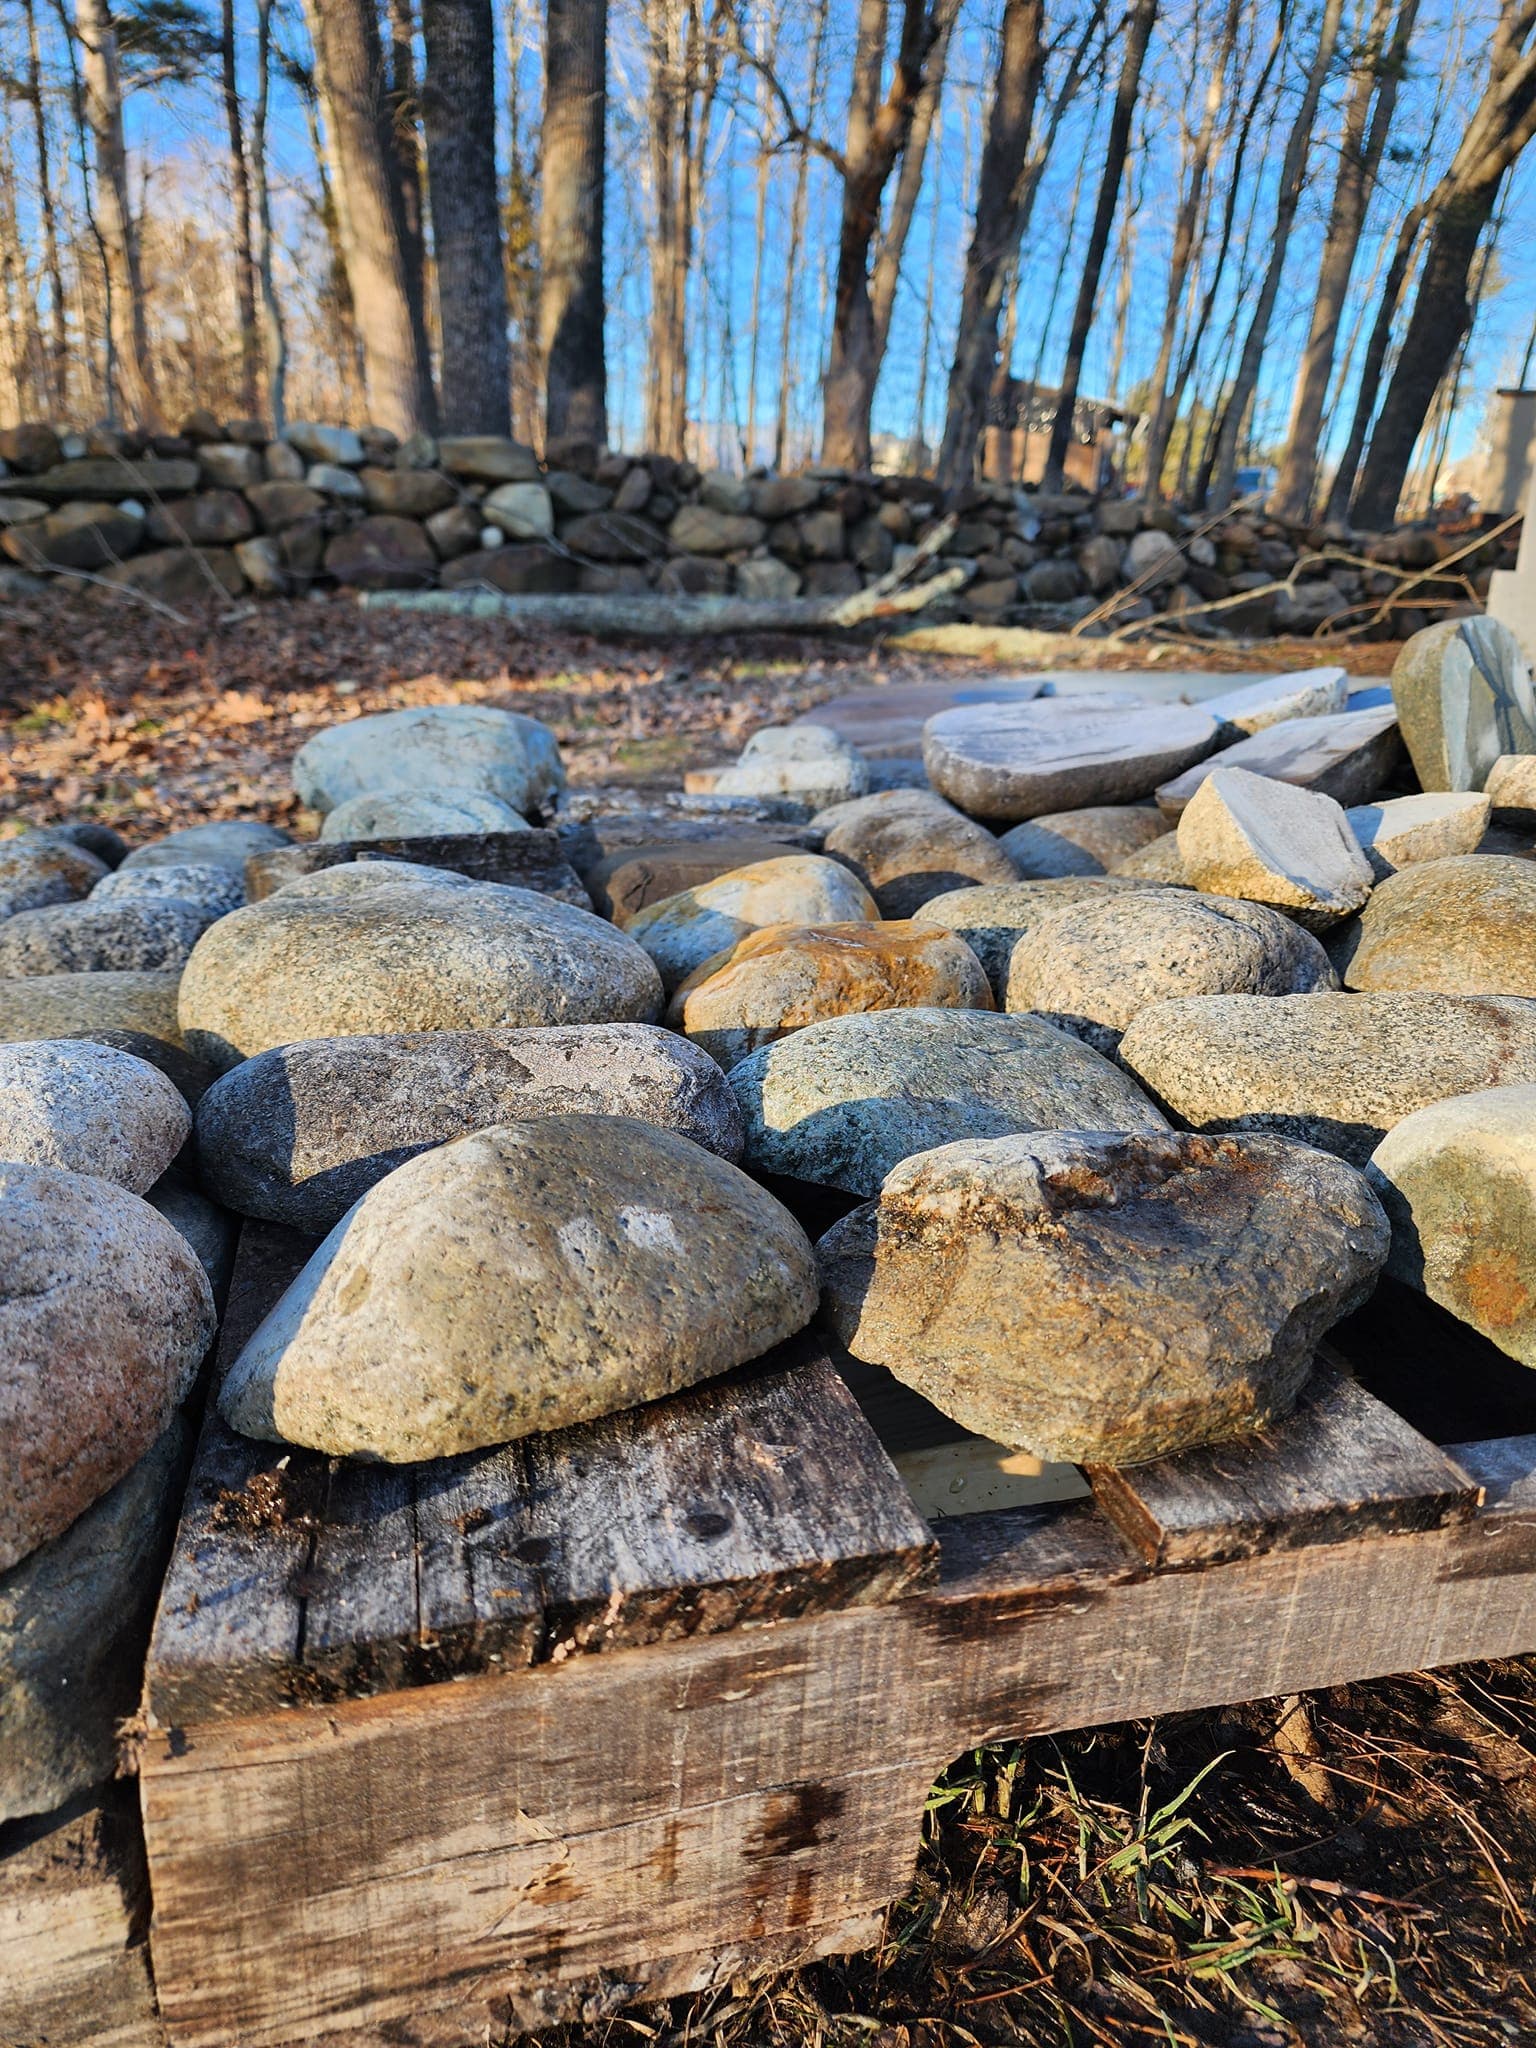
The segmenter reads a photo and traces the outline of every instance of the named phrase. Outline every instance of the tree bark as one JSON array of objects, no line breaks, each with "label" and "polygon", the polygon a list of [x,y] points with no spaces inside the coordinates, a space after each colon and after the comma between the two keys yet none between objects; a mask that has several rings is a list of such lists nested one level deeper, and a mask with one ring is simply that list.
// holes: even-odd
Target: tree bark
[{"label": "tree bark", "polygon": [[1060,489],[1064,478],[1067,449],[1070,442],[1086,344],[1093,319],[1102,269],[1119,195],[1143,64],[1158,10],[1158,0],[1133,0],[1093,221],[1070,334],[1057,411],[1052,428],[1043,481],[1046,489]]},{"label": "tree bark", "polygon": [[234,221],[236,306],[239,331],[239,388],[241,411],[250,416],[257,410],[257,352],[255,266],[252,243],[252,214],[250,182],[237,75],[234,0],[222,0],[220,37],[221,87],[228,142]]},{"label": "tree bark", "polygon": [[389,29],[387,133],[397,159],[403,243],[412,316],[426,335],[426,240],[419,124],[420,112],[414,50],[415,24],[411,0],[386,0]]},{"label": "tree bark", "polygon": [[1346,444],[1336,467],[1324,516],[1329,523],[1344,523],[1347,519],[1371,423],[1374,416],[1391,339],[1391,333],[1421,232],[1426,202],[1422,201],[1412,207],[1400,225],[1367,342]]},{"label": "tree bark", "polygon": [[286,423],[286,384],[287,352],[286,335],[275,284],[273,253],[273,231],[267,163],[266,137],[270,91],[272,0],[256,0],[257,36],[257,82],[252,114],[250,145],[251,174],[256,230],[256,266],[260,298],[260,330],[265,372],[266,404],[274,432],[280,435]]},{"label": "tree bark", "polygon": [[47,409],[51,417],[64,418],[69,416],[69,354],[65,297],[54,194],[47,116],[43,98],[40,48],[34,0],[23,0],[28,44],[27,95],[32,112],[38,179],[38,208],[43,240],[44,267],[50,294],[47,393]]},{"label": "tree bark", "polygon": [[1394,517],[1416,443],[1437,390],[1470,326],[1469,279],[1481,235],[1493,212],[1504,177],[1536,130],[1536,0],[1506,0],[1492,44],[1488,83],[1451,165],[1424,208],[1430,233],[1413,309],[1351,508],[1351,523],[1364,528],[1387,527]]},{"label": "tree bark", "polygon": [[407,226],[376,12],[371,0],[304,0],[316,61],[316,79],[333,163],[331,183],[354,313],[362,345],[367,401],[374,422],[401,435],[435,430],[436,414],[424,324],[413,298]]},{"label": "tree bark", "polygon": [[607,71],[607,0],[547,0],[540,224],[539,338],[545,377],[545,430],[548,438],[574,436],[603,446],[607,439],[603,245]]},{"label": "tree bark", "polygon": [[649,250],[651,321],[646,418],[648,446],[679,459],[687,456],[688,300],[703,163],[723,54],[726,10],[718,5],[706,20],[704,0],[643,0],[642,15],[649,50],[649,133],[653,211]]},{"label": "tree bark", "polygon": [[1372,0],[1372,16],[1344,115],[1339,164],[1324,245],[1310,330],[1297,379],[1283,460],[1269,509],[1274,516],[1300,522],[1309,516],[1316,484],[1319,443],[1344,307],[1367,212],[1389,132],[1416,12],[1417,0],[1401,0],[1390,47],[1387,42],[1394,0]]},{"label": "tree bark", "polygon": [[949,48],[960,0],[936,0],[934,11],[937,31],[924,72],[924,82],[914,109],[911,129],[902,154],[888,222],[879,240],[872,273],[871,290],[879,364],[883,364],[905,249],[922,187],[928,147],[943,92]]},{"label": "tree bark", "polygon": [[1265,273],[1245,337],[1217,448],[1216,469],[1210,503],[1218,511],[1228,506],[1234,493],[1239,437],[1256,393],[1262,361],[1285,262],[1289,239],[1303,192],[1318,103],[1337,43],[1343,0],[1325,0],[1316,46],[1282,158],[1279,190]]},{"label": "tree bark", "polygon": [[491,0],[421,0],[426,63],[422,94],[440,337],[440,417],[445,433],[507,435],[510,431],[510,369],[505,278],[495,156],[495,35]]},{"label": "tree bark", "polygon": [[[806,222],[810,150],[809,137],[803,133],[797,139],[795,181],[791,204],[779,346],[779,385],[775,429],[773,467],[782,471],[787,451],[792,385],[794,316]],[[816,0],[816,14],[810,49],[808,122],[814,122],[819,111],[824,68],[822,62],[828,22],[829,0]]]},{"label": "tree bark", "polygon": [[937,469],[938,482],[947,494],[971,482],[997,359],[1000,315],[1020,243],[1030,137],[1045,56],[1043,0],[1004,0],[997,71],[979,171],[973,231],[966,258],[956,348],[950,374],[944,434]]},{"label": "tree bark", "polygon": [[109,412],[120,404],[132,425],[155,426],[163,424],[151,369],[138,231],[129,191],[117,42],[106,0],[76,0],[75,23],[82,54],[83,111],[91,134],[96,169],[94,215],[102,249],[108,304],[110,367],[107,397]]},{"label": "tree bark", "polygon": [[843,186],[829,359],[823,387],[823,462],[859,470],[869,468],[872,403],[881,360],[869,268],[884,188],[908,140],[939,23],[921,0],[903,0],[902,26],[892,82],[881,100],[889,0],[861,0],[843,163]]}]

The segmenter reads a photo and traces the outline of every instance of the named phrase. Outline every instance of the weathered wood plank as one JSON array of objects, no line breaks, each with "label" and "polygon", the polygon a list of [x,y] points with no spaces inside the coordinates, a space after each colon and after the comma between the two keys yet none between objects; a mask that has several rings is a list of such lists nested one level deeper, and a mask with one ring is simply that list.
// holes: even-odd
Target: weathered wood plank
[{"label": "weathered wood plank", "polygon": [[1342,1363],[1324,1354],[1292,1414],[1262,1432],[1128,1468],[1093,1466],[1086,1469],[1100,1506],[1153,1566],[1190,1568],[1261,1552],[1469,1520],[1479,1501],[1479,1488],[1451,1459],[1358,1384]]},{"label": "weathered wood plank", "polygon": [[99,1804],[88,1799],[53,1814],[0,1827],[0,2042],[7,2048],[164,2048],[165,2036],[156,2012],[149,1972],[147,1937],[149,1897],[140,1826],[130,1789],[110,1787]]},{"label": "weathered wood plank", "polygon": [[247,898],[258,902],[285,884],[335,865],[366,859],[390,859],[450,870],[481,880],[537,890],[589,909],[590,901],[556,831],[542,828],[525,831],[381,838],[361,842],[317,841],[280,847],[249,857],[245,866]]}]

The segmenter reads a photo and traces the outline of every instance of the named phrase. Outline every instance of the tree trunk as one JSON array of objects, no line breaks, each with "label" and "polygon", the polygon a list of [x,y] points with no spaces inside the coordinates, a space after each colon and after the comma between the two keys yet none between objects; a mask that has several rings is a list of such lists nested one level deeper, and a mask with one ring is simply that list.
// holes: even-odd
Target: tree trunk
[{"label": "tree trunk", "polygon": [[938,482],[948,494],[971,482],[997,358],[1000,314],[1019,247],[1030,137],[1044,60],[1044,0],[1004,0],[997,73],[979,171],[973,231],[966,258],[955,354],[950,374],[944,434],[937,469]]},{"label": "tree trunk", "polygon": [[316,61],[316,78],[333,164],[331,183],[353,308],[362,345],[368,408],[374,422],[403,436],[435,429],[435,407],[424,326],[413,300],[409,246],[389,97],[385,85],[377,15],[371,0],[304,0]]},{"label": "tree trunk", "polygon": [[1158,0],[1133,0],[1093,221],[1070,334],[1057,411],[1052,428],[1043,481],[1046,489],[1061,489],[1087,341],[1092,324],[1102,269],[1119,195],[1144,60],[1158,10]]},{"label": "tree trunk", "polygon": [[545,437],[573,436],[602,446],[608,437],[608,381],[602,336],[602,183],[604,179],[604,125],[608,108],[608,0],[550,0],[545,17],[545,119],[539,217],[539,349],[545,360]]},{"label": "tree trunk", "polygon": [[1403,217],[1368,339],[1346,445],[1337,465],[1324,515],[1329,524],[1346,522],[1380,388],[1390,344],[1392,327],[1403,294],[1422,227],[1427,202],[1421,201]]},{"label": "tree trunk", "polygon": [[256,0],[257,32],[257,87],[252,113],[250,156],[257,243],[256,268],[260,291],[260,326],[265,371],[266,403],[274,432],[280,435],[286,423],[286,336],[274,278],[273,235],[266,144],[271,65],[271,24],[273,0]]},{"label": "tree trunk", "polygon": [[869,468],[871,409],[881,360],[869,271],[870,250],[877,232],[883,191],[909,136],[939,23],[920,0],[903,0],[902,28],[892,81],[883,101],[881,95],[889,0],[860,0],[846,139],[837,267],[828,365],[823,388],[823,462],[861,470]]},{"label": "tree trunk", "polygon": [[1385,146],[1416,13],[1417,0],[1401,0],[1390,50],[1386,44],[1394,0],[1372,0],[1372,14],[1359,66],[1344,114],[1339,164],[1322,257],[1310,331],[1297,380],[1280,474],[1269,508],[1273,516],[1300,522],[1310,515],[1315,487],[1322,426],[1344,307],[1367,212]]},{"label": "tree trunk", "polygon": [[34,0],[23,0],[28,43],[27,95],[32,112],[38,180],[37,202],[43,238],[44,267],[50,294],[47,393],[48,416],[61,419],[69,416],[69,355],[65,296],[58,234],[47,118],[43,97],[40,48]]},{"label": "tree trunk", "polygon": [[445,433],[507,435],[510,431],[510,375],[506,292],[495,156],[495,36],[491,0],[421,0],[426,64],[422,93],[440,337],[440,416]]},{"label": "tree trunk", "polygon": [[[787,451],[792,383],[792,348],[796,299],[806,222],[810,149],[807,137],[802,134],[797,143],[795,181],[791,205],[779,347],[779,385],[774,444],[773,467],[782,471]],[[819,111],[824,69],[822,62],[828,22],[829,0],[818,0],[809,58],[809,107],[806,121],[814,123]]]},{"label": "tree trunk", "polygon": [[397,160],[403,244],[412,317],[426,335],[425,224],[421,154],[418,129],[420,112],[414,52],[415,24],[411,0],[388,0],[389,46],[387,99],[388,103],[387,132]]},{"label": "tree trunk", "polygon": [[252,244],[252,216],[250,183],[237,76],[234,0],[222,0],[220,43],[222,101],[227,129],[234,218],[236,305],[239,330],[239,394],[241,410],[248,416],[254,414],[257,406],[257,348],[255,267]]},{"label": "tree trunk", "polygon": [[1214,484],[1210,502],[1214,510],[1223,510],[1231,501],[1235,486],[1239,436],[1255,396],[1266,342],[1284,267],[1289,239],[1303,192],[1318,103],[1338,39],[1343,0],[1325,0],[1316,46],[1282,159],[1279,190],[1264,276],[1245,337],[1218,445]]},{"label": "tree trunk", "polygon": [[937,30],[913,114],[911,127],[901,159],[888,222],[880,238],[872,272],[871,290],[879,364],[883,364],[906,244],[922,187],[928,147],[943,93],[949,48],[960,0],[936,0],[934,14]]},{"label": "tree trunk", "polygon": [[132,425],[156,426],[162,423],[150,365],[138,232],[130,200],[116,37],[106,0],[75,0],[76,32],[81,46],[84,117],[91,133],[96,169],[94,215],[102,249],[107,297],[111,373],[107,393],[109,412],[120,404]]},{"label": "tree trunk", "polygon": [[653,211],[649,250],[651,320],[646,417],[648,446],[679,459],[687,457],[688,301],[703,164],[724,47],[725,10],[718,6],[706,22],[704,0],[643,0],[642,13],[649,53],[649,133]]},{"label": "tree trunk", "polygon": [[1434,396],[1470,325],[1469,279],[1481,234],[1493,212],[1504,177],[1536,130],[1536,43],[1536,5],[1530,0],[1504,0],[1500,23],[1492,41],[1489,80],[1453,162],[1424,207],[1430,236],[1412,313],[1351,508],[1351,522],[1363,528],[1383,528],[1392,522],[1416,443]]}]

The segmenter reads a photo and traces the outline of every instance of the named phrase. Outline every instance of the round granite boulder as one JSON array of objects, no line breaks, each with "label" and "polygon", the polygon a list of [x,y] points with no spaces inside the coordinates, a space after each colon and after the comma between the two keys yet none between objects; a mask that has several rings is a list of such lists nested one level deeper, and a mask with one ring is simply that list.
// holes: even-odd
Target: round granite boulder
[{"label": "round granite boulder", "polygon": [[1016,867],[996,837],[945,801],[927,790],[891,789],[839,804],[817,813],[811,823],[825,832],[824,852],[851,860],[867,883],[884,918],[905,919],[933,897],[974,884],[1007,883],[1015,878]]},{"label": "round granite boulder", "polygon": [[1264,996],[1284,996],[1338,988],[1338,977],[1318,940],[1280,912],[1254,903],[1185,891],[1112,893],[1062,906],[1021,935],[1011,954],[1005,1006],[1009,1011],[1033,1011],[1106,1052],[1114,1052],[1126,1027],[1146,1007],[1180,996],[1232,992]]},{"label": "round granite boulder", "polygon": [[242,876],[247,858],[291,843],[291,834],[279,828],[254,820],[216,820],[176,831],[132,849],[121,864],[124,870],[170,866],[217,865]]},{"label": "round granite boulder", "polygon": [[552,810],[565,786],[565,775],[553,733],[537,720],[488,705],[456,703],[424,706],[365,716],[321,730],[303,745],[292,764],[295,787],[306,804],[324,814],[357,797],[376,793],[443,788],[489,791],[525,819]]},{"label": "round granite boulder", "polygon": [[191,1132],[191,1114],[181,1093],[160,1069],[122,1050],[83,1039],[0,1044],[0,1159],[99,1176],[141,1194],[168,1168]]},{"label": "round granite boulder", "polygon": [[981,963],[966,944],[949,932],[904,921],[819,926],[769,926],[744,938],[735,948],[704,963],[677,988],[666,1018],[726,1069],[757,1048],[822,1019],[857,1012],[928,1007],[990,1010],[995,1006]]},{"label": "round granite boulder", "polygon": [[1369,1294],[1388,1250],[1387,1221],[1360,1173],[1323,1153],[1273,1138],[1213,1138],[1190,1134],[1117,1135],[1076,1128],[946,1144],[897,1165],[874,1200],[837,1222],[818,1244],[825,1315],[854,1356],[883,1366],[969,1430],[1048,1458],[1124,1465],[1260,1427],[1291,1407],[1325,1331]]},{"label": "round granite boulder", "polygon": [[107,865],[94,854],[60,836],[44,832],[28,833],[0,841],[0,920],[8,920],[16,914],[34,908],[70,902],[83,897],[109,872]]},{"label": "round granite boulder", "polygon": [[0,1044],[45,1039],[81,1039],[118,1047],[164,1071],[190,1102],[197,1098],[210,1077],[205,1066],[186,1051],[178,1029],[177,1000],[180,976],[177,971],[107,972],[28,977],[0,983]]},{"label": "round granite boulder", "polygon": [[415,1154],[488,1126],[559,1114],[622,1115],[677,1132],[725,1158],[736,1159],[743,1145],[740,1114],[723,1076],[705,1052],[655,1025],[602,1023],[517,1030],[449,1031],[327,1038],[277,1046],[245,1061],[217,1080],[198,1105],[198,1147],[204,1184],[229,1208],[314,1233],[326,1231],[370,1188]]},{"label": "round granite boulder", "polygon": [[870,1196],[897,1161],[963,1134],[980,1138],[1053,1127],[1149,1132],[1167,1129],[1166,1121],[1131,1080],[1089,1046],[1033,1017],[929,1008],[862,1013],[824,1020],[757,1050],[727,1075],[745,1119],[745,1161],[753,1170]]},{"label": "round granite boulder", "polygon": [[152,902],[131,900],[99,902],[95,898],[20,912],[0,924],[0,979],[85,972],[134,972],[180,968],[189,957],[196,942],[213,920],[208,910],[174,897]]},{"label": "round granite boulder", "polygon": [[1022,878],[1045,879],[1060,877],[1101,875],[1113,869],[1118,861],[1136,853],[1167,833],[1167,822],[1152,803],[1096,806],[1042,815],[1012,827],[998,842]]},{"label": "round granite boulder", "polygon": [[477,1132],[409,1161],[377,1185],[334,1229],[237,1359],[220,1392],[219,1408],[232,1427],[255,1436],[396,1463],[441,1456],[565,1426],[661,1397],[759,1356],[803,1327],[816,1305],[815,1265],[808,1241],[789,1213],[739,1169],[680,1136],[628,1118],[545,1117]]},{"label": "round granite boulder", "polygon": [[1536,1085],[1536,1000],[1493,996],[1471,997],[1385,992],[1268,997],[1240,994],[1187,997],[1144,1008],[1127,1029],[1118,1048],[1118,1059],[1177,1120],[1197,1130],[1268,1132],[1317,1146],[1363,1166],[1391,1128],[1431,1102],[1516,1082]]},{"label": "round granite boulder", "polygon": [[242,877],[226,865],[186,862],[134,868],[111,874],[92,891],[89,901],[94,906],[132,902],[152,907],[168,900],[191,905],[205,912],[210,921],[243,906],[246,897]]},{"label": "round granite boulder", "polygon": [[957,890],[932,899],[913,914],[914,925],[942,927],[963,939],[981,961],[1000,1007],[1006,997],[1011,958],[1016,945],[1029,930],[1063,906],[1135,892],[1144,894],[1155,887],[1138,879],[1114,877],[1075,877],[1025,881]]},{"label": "round granite boulder", "polygon": [[592,914],[542,894],[396,861],[344,863],[300,879],[212,926],[195,947],[182,978],[179,1011],[186,1044],[221,1069],[273,1046],[302,1040],[404,1030],[432,1031],[616,1021],[653,1022],[662,1008],[662,988],[651,960],[631,938]]},{"label": "round granite boulder", "polygon": [[729,872],[647,906],[629,921],[626,932],[654,961],[669,992],[698,967],[764,926],[840,924],[855,921],[879,922],[880,913],[868,891],[844,865],[816,854],[788,854]]},{"label": "round granite boulder", "polygon": [[528,823],[514,808],[488,789],[434,787],[414,790],[392,790],[362,794],[339,805],[326,816],[319,836],[323,842],[356,842],[377,839],[525,831]]},{"label": "round granite boulder", "polygon": [[1450,993],[1536,996],[1536,864],[1517,856],[1472,854],[1414,863],[1379,882],[1356,922],[1345,928],[1334,954],[1347,987],[1360,990],[1418,990]]},{"label": "round granite boulder", "polygon": [[211,1292],[203,1267],[183,1237],[142,1198],[103,1179],[50,1168],[0,1162],[0,1569],[5,1569],[66,1528],[147,1452],[188,1392],[216,1326]]}]

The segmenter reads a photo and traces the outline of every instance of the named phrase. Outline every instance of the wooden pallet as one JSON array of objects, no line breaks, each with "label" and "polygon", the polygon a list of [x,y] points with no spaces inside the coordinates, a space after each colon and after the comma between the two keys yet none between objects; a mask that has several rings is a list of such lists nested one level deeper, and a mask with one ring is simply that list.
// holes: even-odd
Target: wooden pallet
[{"label": "wooden pallet", "polygon": [[[970,1745],[1536,1649],[1536,1431],[1442,1450],[1330,1356],[1295,1415],[1269,1435],[1137,1469],[1088,1473],[1094,1495],[924,1520],[854,1393],[879,1417],[873,1385],[808,1336],[751,1369],[638,1412],[487,1453],[404,1470],[336,1463],[205,1428],[151,1649],[141,1795],[153,1899],[152,1954],[162,2017],[172,2048],[276,2048],[301,2042],[460,2044],[868,1944],[912,1874],[924,1797],[937,1771]],[[287,1281],[308,1244],[272,1227],[247,1226],[225,1326],[228,1358]],[[1369,1322],[1343,1334],[1389,1378],[1411,1375]],[[888,1436],[899,1464],[925,1449],[910,1402]],[[948,1431],[951,1459],[996,1476],[997,1452]]]}]

